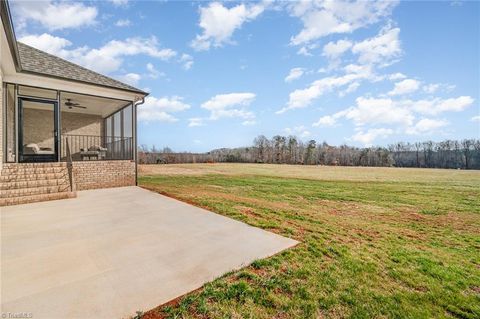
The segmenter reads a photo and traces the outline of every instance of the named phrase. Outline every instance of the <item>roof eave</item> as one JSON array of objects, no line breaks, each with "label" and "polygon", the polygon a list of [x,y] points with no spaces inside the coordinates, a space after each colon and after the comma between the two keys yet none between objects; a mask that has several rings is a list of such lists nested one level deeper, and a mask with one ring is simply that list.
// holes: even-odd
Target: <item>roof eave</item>
[{"label": "roof eave", "polygon": [[132,90],[124,88],[114,87],[106,85],[99,84],[75,79],[67,78],[62,77],[38,72],[23,70],[22,69],[21,73],[30,74],[38,76],[50,78],[57,79],[65,81],[80,83],[95,86],[116,90],[133,93],[142,95],[144,97],[148,96],[150,93],[140,90]]}]

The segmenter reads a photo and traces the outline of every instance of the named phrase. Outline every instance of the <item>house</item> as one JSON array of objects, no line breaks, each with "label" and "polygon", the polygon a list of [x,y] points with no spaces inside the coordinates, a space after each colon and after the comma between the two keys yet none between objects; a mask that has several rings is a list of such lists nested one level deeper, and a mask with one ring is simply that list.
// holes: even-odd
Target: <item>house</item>
[{"label": "house", "polygon": [[76,190],[136,185],[136,149],[137,145],[136,122],[137,108],[149,93],[16,41],[7,0],[1,0],[0,5],[1,26],[0,70],[0,206],[54,199],[74,197]]}]

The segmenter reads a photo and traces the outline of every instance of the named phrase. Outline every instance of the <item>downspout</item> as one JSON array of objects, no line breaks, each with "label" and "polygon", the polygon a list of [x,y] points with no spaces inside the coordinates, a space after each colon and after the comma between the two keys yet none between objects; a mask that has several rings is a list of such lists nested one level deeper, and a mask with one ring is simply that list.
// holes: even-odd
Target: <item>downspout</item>
[{"label": "downspout", "polygon": [[144,104],[145,100],[145,96],[144,96],[141,101],[135,104],[134,102],[134,109],[135,129],[135,139],[134,144],[135,172],[135,185],[138,186],[138,156],[137,143],[138,139],[137,118],[137,106]]}]

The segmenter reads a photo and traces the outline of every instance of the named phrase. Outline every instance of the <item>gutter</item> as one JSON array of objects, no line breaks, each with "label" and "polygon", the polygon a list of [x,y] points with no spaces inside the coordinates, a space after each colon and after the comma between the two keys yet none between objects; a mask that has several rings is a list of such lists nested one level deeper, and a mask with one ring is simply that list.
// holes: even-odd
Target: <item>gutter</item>
[{"label": "gutter", "polygon": [[133,104],[134,106],[135,129],[135,139],[134,144],[135,158],[135,186],[138,186],[138,153],[137,146],[138,136],[137,131],[138,133],[137,124],[137,106],[141,105],[145,103],[145,97],[147,96],[143,96],[141,101]]}]

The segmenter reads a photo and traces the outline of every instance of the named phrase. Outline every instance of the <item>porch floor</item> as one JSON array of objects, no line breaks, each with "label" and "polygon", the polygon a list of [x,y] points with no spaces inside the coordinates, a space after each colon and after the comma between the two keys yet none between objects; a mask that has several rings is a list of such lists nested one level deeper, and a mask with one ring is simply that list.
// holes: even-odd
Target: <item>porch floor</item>
[{"label": "porch floor", "polygon": [[77,198],[21,205],[1,208],[1,313],[31,313],[34,318],[127,318],[139,310],[147,310],[200,287],[205,283],[229,271],[240,268],[259,258],[265,258],[295,245],[296,241],[264,231],[216,214],[137,187],[124,187],[102,190],[80,191]]}]

